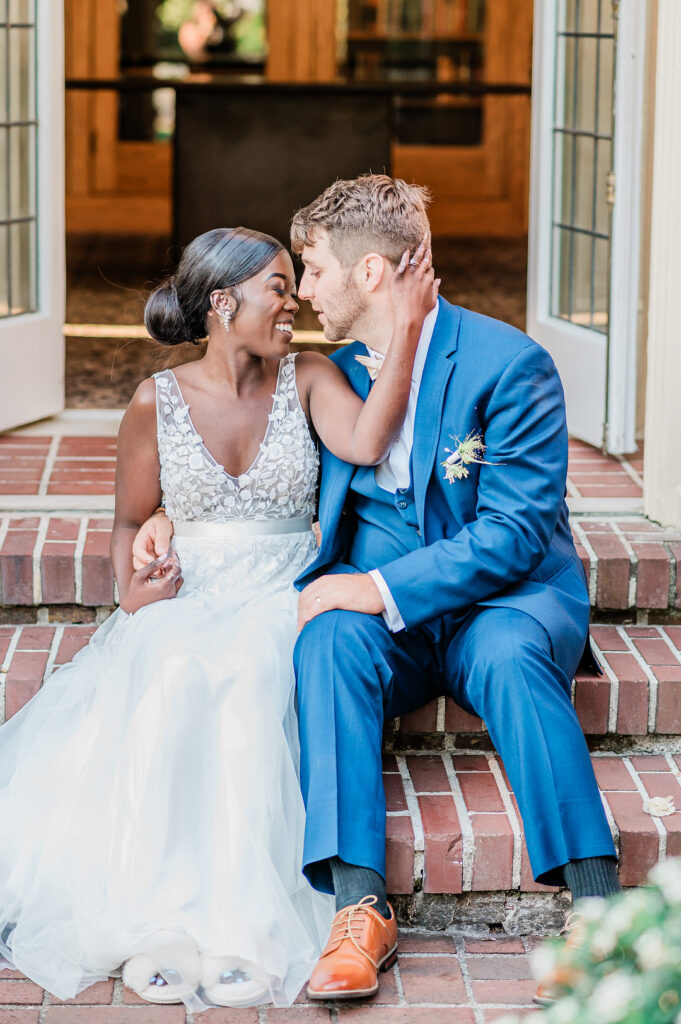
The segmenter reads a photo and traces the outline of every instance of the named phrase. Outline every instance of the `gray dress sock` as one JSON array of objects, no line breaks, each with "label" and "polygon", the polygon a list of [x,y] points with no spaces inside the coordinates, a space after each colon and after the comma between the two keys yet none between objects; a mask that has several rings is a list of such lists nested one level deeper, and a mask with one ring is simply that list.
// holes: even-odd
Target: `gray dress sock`
[{"label": "gray dress sock", "polygon": [[369,895],[376,896],[377,901],[374,907],[385,919],[390,919],[390,912],[387,905],[386,884],[381,875],[372,869],[347,863],[335,856],[329,859],[329,864],[333,881],[337,911],[351,905],[356,904],[363,898]]},{"label": "gray dress sock", "polygon": [[617,873],[617,862],[613,857],[601,856],[574,860],[567,863],[563,868],[563,873],[566,884],[571,891],[574,900],[586,897],[608,897],[621,891],[621,887]]}]

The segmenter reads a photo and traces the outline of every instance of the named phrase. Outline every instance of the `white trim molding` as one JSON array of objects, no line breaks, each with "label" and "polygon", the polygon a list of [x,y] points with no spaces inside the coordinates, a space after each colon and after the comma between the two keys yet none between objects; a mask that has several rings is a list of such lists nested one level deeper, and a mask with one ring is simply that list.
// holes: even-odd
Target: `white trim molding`
[{"label": "white trim molding", "polygon": [[681,259],[679,244],[681,237],[681,136],[679,129],[679,111],[681,107],[681,64],[678,53],[681,36],[681,3],[677,0],[658,0],[651,227],[648,339],[648,361],[646,403],[644,483],[645,512],[651,518],[665,525],[681,525],[681,401],[679,391],[681,376]]}]

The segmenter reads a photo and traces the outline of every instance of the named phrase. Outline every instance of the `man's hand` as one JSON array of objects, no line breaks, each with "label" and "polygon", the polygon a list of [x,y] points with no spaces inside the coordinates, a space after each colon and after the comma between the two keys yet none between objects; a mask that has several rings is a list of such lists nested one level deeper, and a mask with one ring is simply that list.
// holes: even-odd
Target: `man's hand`
[{"label": "man's hand", "polygon": [[153,560],[169,552],[173,531],[172,522],[163,512],[156,512],[141,526],[134,539],[132,549],[134,570],[137,570],[147,565]]},{"label": "man's hand", "polygon": [[301,631],[306,623],[322,612],[337,609],[355,611],[374,615],[379,614],[386,608],[379,591],[369,574],[339,574],[322,576],[305,588],[299,595],[298,608],[298,627]]}]

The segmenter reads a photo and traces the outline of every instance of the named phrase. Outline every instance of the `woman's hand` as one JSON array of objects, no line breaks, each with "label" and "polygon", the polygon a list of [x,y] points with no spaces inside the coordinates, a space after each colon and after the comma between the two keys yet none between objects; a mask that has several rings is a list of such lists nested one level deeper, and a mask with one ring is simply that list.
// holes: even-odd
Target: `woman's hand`
[{"label": "woman's hand", "polygon": [[121,609],[130,614],[147,605],[163,600],[175,598],[183,583],[179,559],[174,551],[155,559],[133,573],[125,597],[120,603]]},{"label": "woman's hand", "polygon": [[142,525],[135,536],[132,549],[134,570],[137,570],[147,565],[152,560],[168,552],[173,534],[172,522],[163,512],[157,511],[148,519]]},{"label": "woman's hand", "polygon": [[441,281],[435,279],[428,236],[425,236],[420,245],[412,256],[407,249],[403,255],[401,261],[390,281],[390,292],[395,314],[394,318],[396,327],[415,324],[421,326],[426,316],[435,306]]}]

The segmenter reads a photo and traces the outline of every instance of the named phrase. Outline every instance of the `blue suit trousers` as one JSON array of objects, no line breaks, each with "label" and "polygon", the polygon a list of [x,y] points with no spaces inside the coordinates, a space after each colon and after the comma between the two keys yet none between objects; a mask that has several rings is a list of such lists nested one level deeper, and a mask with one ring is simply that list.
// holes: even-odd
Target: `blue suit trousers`
[{"label": "blue suit trousers", "polygon": [[346,611],[330,611],[317,616],[302,630],[295,651],[302,756],[301,781],[307,812],[303,868],[316,889],[333,892],[327,859],[336,855],[348,863],[369,867],[385,877],[385,809],[381,749],[384,722],[446,694],[470,713],[481,716],[506,769],[521,812],[529,856],[536,880],[551,884],[562,884],[561,866],[573,859],[616,854],[582,732],[570,699],[570,681],[576,665],[563,669],[554,662],[549,636],[543,626],[529,614],[512,608],[475,606],[462,620],[444,620],[392,635],[381,617]]}]

